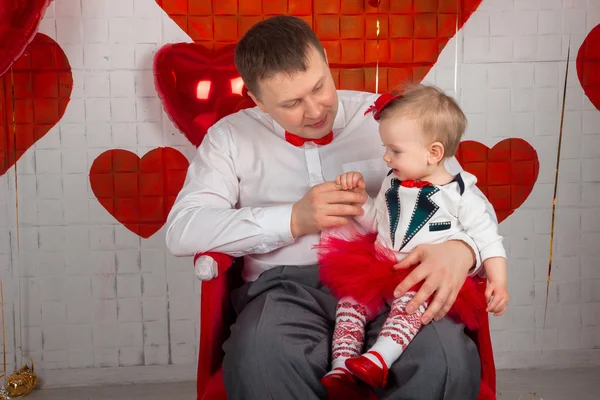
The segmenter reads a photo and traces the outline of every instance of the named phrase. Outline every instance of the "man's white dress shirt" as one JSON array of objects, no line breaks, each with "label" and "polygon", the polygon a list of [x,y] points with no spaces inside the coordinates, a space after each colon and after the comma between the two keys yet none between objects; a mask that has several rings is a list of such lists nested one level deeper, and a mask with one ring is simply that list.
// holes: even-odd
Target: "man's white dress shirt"
[{"label": "man's white dress shirt", "polygon": [[[244,256],[243,280],[254,281],[264,271],[279,265],[314,265],[317,261],[317,253],[313,248],[320,240],[319,232],[293,239],[290,229],[292,207],[313,185],[333,180],[342,172],[359,171],[364,175],[368,193],[373,196],[377,194],[388,171],[382,159],[384,151],[378,132],[378,124],[371,115],[364,115],[367,108],[373,104],[379,95],[353,91],[338,91],[339,107],[333,126],[334,140],[329,144],[320,147],[308,141],[303,147],[297,147],[285,141],[285,130],[267,114],[256,108],[246,109],[222,119],[210,128],[190,165],[185,182],[168,216],[166,237],[167,247],[176,256],[189,256],[209,251],[225,253],[235,257]],[[450,159],[446,165],[450,173],[455,174],[461,171],[456,159]],[[477,247],[466,234],[455,237],[470,244],[478,255]],[[488,208],[494,217],[493,210],[488,202]]]}]

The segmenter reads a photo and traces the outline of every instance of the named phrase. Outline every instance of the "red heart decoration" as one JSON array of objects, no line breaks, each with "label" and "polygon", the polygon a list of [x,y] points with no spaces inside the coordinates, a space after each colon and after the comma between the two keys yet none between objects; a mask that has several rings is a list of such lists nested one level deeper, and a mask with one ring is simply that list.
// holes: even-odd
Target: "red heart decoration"
[{"label": "red heart decoration", "polygon": [[[326,49],[333,76],[339,89],[363,90],[374,92],[376,79],[375,66],[379,61],[379,91],[386,91],[407,80],[420,82],[435,63],[446,44],[464,24],[480,4],[482,0],[429,0],[409,1],[377,0],[378,7],[359,1],[321,0],[257,0],[212,2],[201,0],[156,0],[158,5],[190,36],[197,46],[185,44],[191,51],[169,49],[164,52],[179,52],[180,56],[175,56],[164,64],[169,66],[154,69],[162,75],[156,79],[171,84],[156,84],[165,109],[180,130],[196,145],[200,143],[208,127],[218,120],[213,114],[217,105],[236,101],[228,83],[237,73],[233,64],[233,47],[239,39],[252,25],[268,16],[286,14],[301,17],[311,25]],[[210,92],[210,101],[200,101],[196,95],[199,79],[208,79],[209,75],[212,83],[223,90]],[[236,108],[229,105],[222,108],[225,116]],[[215,51],[198,50],[198,44]],[[244,106],[253,106],[252,102],[245,99]],[[377,36],[377,20],[380,20],[380,32]],[[178,82],[183,79],[188,88]],[[168,90],[169,85],[180,90]],[[224,71],[221,77],[216,71]]]},{"label": "red heart decoration", "polygon": [[0,175],[4,174],[30,147],[60,121],[69,102],[73,84],[71,67],[66,56],[60,46],[52,39],[45,35],[38,33],[22,55],[12,66],[12,72],[0,77]]},{"label": "red heart decoration", "polygon": [[527,198],[533,189],[539,173],[539,163],[537,153],[533,147],[523,139],[515,138],[509,138],[501,141],[490,149],[481,143],[474,141],[463,141],[460,145],[456,157],[464,169],[477,177],[477,185],[494,207],[499,222],[503,221],[515,211]]},{"label": "red heart decoration", "polygon": [[[154,61],[155,85],[160,98],[162,99],[165,110],[178,129],[182,131],[192,144],[198,147],[209,127],[213,125],[220,118],[233,112],[239,103],[243,101],[241,80],[233,63],[234,46],[228,46],[214,51],[193,43],[178,43],[164,46],[156,53]],[[252,101],[250,106],[255,106]]]},{"label": "red heart decoration", "polygon": [[177,196],[183,185],[189,163],[185,156],[175,149],[166,147],[154,149],[146,154],[140,159],[137,155],[129,151],[118,149],[110,150],[103,153],[95,159],[90,170],[89,177],[92,190],[104,208],[116,219],[132,232],[144,238],[148,238],[158,231],[164,224]]},{"label": "red heart decoration", "polygon": [[595,107],[600,111],[600,25],[596,25],[589,33],[582,44],[578,52],[576,63],[576,67],[579,80],[585,93]]},{"label": "red heart decoration", "polygon": [[51,0],[35,0],[21,1],[9,0],[0,0],[0,49],[0,76],[8,70],[15,60],[17,60],[34,37],[37,32],[40,22]]}]

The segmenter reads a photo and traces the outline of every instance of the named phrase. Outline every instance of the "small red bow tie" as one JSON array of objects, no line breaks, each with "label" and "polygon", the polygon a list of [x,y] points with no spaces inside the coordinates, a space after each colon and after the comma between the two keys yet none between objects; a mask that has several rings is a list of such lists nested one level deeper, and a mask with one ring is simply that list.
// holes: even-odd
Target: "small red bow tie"
[{"label": "small red bow tie", "polygon": [[313,142],[318,145],[326,145],[332,142],[334,136],[332,131],[323,137],[318,139],[312,139],[301,137],[286,131],[285,136],[286,141],[290,143],[295,146],[299,147],[303,146],[307,142]]},{"label": "small red bow tie", "polygon": [[431,183],[427,181],[404,180],[403,180],[400,184],[404,187],[411,188],[422,188],[426,186],[431,185]]}]

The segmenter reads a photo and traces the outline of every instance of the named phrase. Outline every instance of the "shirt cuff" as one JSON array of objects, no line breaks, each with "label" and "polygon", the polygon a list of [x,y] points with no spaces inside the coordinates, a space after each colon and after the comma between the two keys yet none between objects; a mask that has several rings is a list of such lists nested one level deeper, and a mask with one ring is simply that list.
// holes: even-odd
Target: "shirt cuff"
[{"label": "shirt cuff", "polygon": [[463,242],[471,248],[472,252],[475,256],[475,264],[469,271],[468,276],[471,277],[476,276],[479,272],[482,266],[480,253],[475,243],[471,237],[461,232],[451,237],[450,240],[457,240]]},{"label": "shirt cuff", "polygon": [[375,205],[375,200],[369,196],[367,196],[367,200],[362,206],[363,214],[354,216],[354,219],[365,229],[370,232],[377,232],[376,222]]},{"label": "shirt cuff", "polygon": [[254,216],[256,220],[261,228],[264,239],[251,253],[267,253],[294,242],[294,239],[291,230],[291,219],[293,204],[261,208],[254,211]]},{"label": "shirt cuff", "polygon": [[490,258],[498,257],[507,258],[505,249],[504,248],[501,243],[501,242],[497,243],[494,243],[488,246],[484,249],[482,249],[480,253],[482,262]]},{"label": "shirt cuff", "polygon": [[363,216],[364,215],[367,215],[373,212],[373,210],[375,206],[375,200],[369,196],[367,196],[367,200],[366,201],[363,205],[362,208],[364,212]]}]

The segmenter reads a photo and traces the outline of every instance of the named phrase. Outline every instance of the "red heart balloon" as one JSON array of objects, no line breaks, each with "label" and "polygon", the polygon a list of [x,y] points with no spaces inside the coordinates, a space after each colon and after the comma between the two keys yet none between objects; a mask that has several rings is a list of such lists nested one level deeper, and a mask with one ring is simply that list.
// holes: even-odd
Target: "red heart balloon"
[{"label": "red heart balloon", "polygon": [[[237,76],[233,62],[233,47],[239,39],[252,25],[268,16],[286,14],[301,17],[311,25],[326,49],[333,76],[339,89],[375,91],[375,65],[379,65],[379,91],[386,91],[407,80],[420,82],[435,63],[446,44],[464,24],[480,4],[482,0],[408,1],[383,0],[366,3],[362,1],[342,2],[338,0],[285,0],[281,1],[261,0],[210,2],[199,0],[156,0],[157,4],[189,35],[194,42],[214,51],[197,49],[193,51],[174,50],[182,56],[172,57],[166,68],[154,68],[162,73],[161,81],[173,81],[192,72],[199,77],[186,89],[179,86],[179,90],[167,90],[168,86],[174,87],[180,85],[172,82],[168,85],[156,85],[166,111],[191,142],[198,146],[209,125],[218,119],[210,116],[217,104],[236,103],[228,84],[232,76]],[[210,101],[200,101],[194,94],[198,79],[206,79],[210,74],[224,91],[210,93]],[[254,105],[249,99],[244,99],[244,107]],[[228,106],[222,109],[226,114],[234,111]],[[216,70],[222,70],[224,75],[214,75]],[[381,30],[377,36],[377,20]]]},{"label": "red heart balloon", "polygon": [[33,39],[38,30],[39,24],[51,0],[0,0],[0,49],[0,75],[4,74],[10,67],[21,55],[27,46]]},{"label": "red heart balloon", "polygon": [[523,139],[515,138],[509,138],[501,141],[490,149],[481,143],[474,141],[465,141],[460,144],[456,157],[464,169],[477,177],[477,185],[486,196],[494,208],[500,223],[513,213],[527,198],[533,189],[539,173],[539,163],[537,153],[533,147]]},{"label": "red heart balloon", "polygon": [[60,121],[69,102],[73,84],[71,67],[66,56],[60,46],[52,39],[45,35],[38,33],[22,55],[12,66],[12,72],[0,77],[0,175],[4,174],[30,147]]},{"label": "red heart balloon", "polygon": [[589,33],[582,44],[578,52],[576,63],[578,77],[585,93],[595,107],[600,111],[600,25],[596,25]]},{"label": "red heart balloon", "polygon": [[189,163],[185,156],[175,149],[166,147],[154,149],[146,154],[140,159],[137,155],[129,151],[117,149],[104,152],[94,160],[89,175],[90,183],[92,190],[102,206],[116,219],[132,232],[144,238],[148,238],[158,231],[164,224],[177,196],[183,185]]},{"label": "red heart balloon", "polygon": [[[213,125],[220,118],[233,112],[242,101],[247,102],[241,79],[233,63],[233,56],[234,46],[228,46],[215,51],[207,49],[200,45],[189,43],[179,43],[164,46],[156,53],[154,61],[155,85],[166,112],[174,123],[196,147],[200,144],[209,127]],[[250,99],[248,106],[254,106]]]}]

